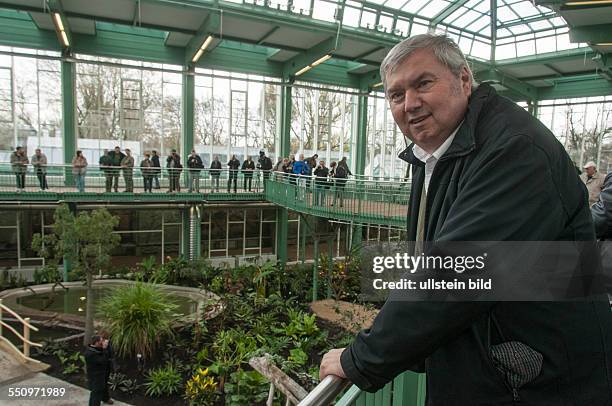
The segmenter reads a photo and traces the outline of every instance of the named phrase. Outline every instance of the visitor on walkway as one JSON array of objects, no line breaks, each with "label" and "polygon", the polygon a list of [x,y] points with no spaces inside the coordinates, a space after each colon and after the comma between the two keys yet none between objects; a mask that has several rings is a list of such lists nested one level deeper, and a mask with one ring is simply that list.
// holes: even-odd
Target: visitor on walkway
[{"label": "visitor on walkway", "polygon": [[585,171],[580,176],[580,178],[586,186],[589,194],[589,205],[593,205],[598,201],[599,197],[604,185],[604,175],[600,174],[597,170],[596,164],[594,161],[590,161],[585,164],[583,168]]},{"label": "visitor on walkway", "polygon": [[105,179],[105,190],[108,194],[111,192],[113,177],[113,162],[108,149],[104,149],[104,154],[100,157],[99,161],[99,165],[101,170],[104,175]]},{"label": "visitor on walkway", "polygon": [[221,172],[222,166],[221,162],[219,160],[218,155],[214,155],[213,160],[211,163],[210,168],[210,174],[212,183],[211,186],[211,193],[214,189],[214,191],[219,192],[219,180]]},{"label": "visitor on walkway", "polygon": [[39,182],[40,190],[43,191],[48,189],[47,178],[46,180],[47,168],[47,158],[45,154],[41,152],[41,149],[37,148],[34,155],[32,157],[31,162],[34,169]]},{"label": "visitor on walkway", "polygon": [[240,167],[240,163],[234,154],[230,160],[227,164],[229,171],[227,187],[227,191],[229,194],[230,190],[232,181],[233,181],[234,193],[238,192],[237,191],[237,181],[238,171]]},{"label": "visitor on walkway", "polygon": [[152,154],[151,159],[152,167],[154,168],[152,172],[152,180],[153,180],[155,184],[154,188],[156,189],[160,189],[160,185],[159,178],[161,174],[161,167],[159,157],[156,150],[152,150]]},{"label": "visitor on walkway", "polygon": [[187,162],[188,170],[188,178],[189,192],[191,193],[195,190],[196,193],[199,193],[200,172],[203,167],[202,158],[196,153],[195,149],[192,150]]},{"label": "visitor on walkway", "polygon": [[247,155],[247,159],[243,163],[241,167],[244,181],[243,188],[244,191],[247,191],[247,183],[248,185],[248,191],[251,191],[253,174],[255,169],[255,164],[251,157]]},{"label": "visitor on walkway", "polygon": [[171,149],[171,154],[167,157],[166,162],[166,166],[168,171],[169,181],[169,186],[168,193],[171,193],[179,191],[180,193],[180,176],[182,169],[182,165],[180,161],[180,156],[175,149]]},{"label": "visitor on walkway", "polygon": [[88,165],[86,158],[83,155],[81,150],[77,150],[75,156],[72,161],[72,172],[75,178],[75,183],[76,187],[79,192],[85,192],[85,181],[86,169]]},{"label": "visitor on walkway", "polygon": [[120,147],[116,146],[113,151],[110,151],[109,154],[112,163],[110,172],[113,183],[114,192],[118,192],[118,188],[120,169],[122,160],[125,158],[125,154],[122,153]]},{"label": "visitor on walkway", "polygon": [[345,191],[345,187],[347,182],[348,175],[352,175],[349,169],[346,161],[346,157],[343,157],[341,161],[334,168],[331,176],[334,178],[335,190],[332,206],[337,204],[341,207],[343,207]]},{"label": "visitor on walkway", "polygon": [[11,154],[10,158],[10,162],[13,172],[16,177],[16,184],[17,192],[21,192],[25,190],[27,166],[29,162],[24,149],[20,146],[17,146],[15,151]]},{"label": "visitor on walkway", "polygon": [[155,170],[152,166],[152,162],[150,158],[150,155],[147,151],[144,155],[144,159],[140,162],[140,167],[143,178],[144,190],[145,194],[147,192],[152,193],[152,187],[153,171]]},{"label": "visitor on walkway", "polygon": [[133,193],[133,177],[134,159],[131,155],[131,149],[125,149],[126,155],[122,160],[121,163],[126,190],[125,188],[125,192]]},{"label": "visitor on walkway", "polygon": [[315,178],[315,205],[321,205],[321,206],[325,204],[326,189],[328,186],[328,181],[329,169],[325,165],[325,161],[321,160],[314,172]]},{"label": "visitor on walkway", "polygon": [[270,178],[270,175],[272,170],[273,164],[271,158],[267,157],[264,150],[260,150],[259,153],[259,157],[257,167],[263,174],[263,178],[264,188],[265,186],[265,181]]}]

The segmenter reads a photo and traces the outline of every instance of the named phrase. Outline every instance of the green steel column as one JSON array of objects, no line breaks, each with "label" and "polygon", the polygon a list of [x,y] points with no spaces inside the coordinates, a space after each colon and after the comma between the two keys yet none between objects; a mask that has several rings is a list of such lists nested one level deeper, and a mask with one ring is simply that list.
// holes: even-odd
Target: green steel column
[{"label": "green steel column", "polygon": [[287,244],[288,236],[288,210],[282,207],[278,207],[277,216],[277,230],[276,237],[277,253],[277,257],[280,263],[281,268],[284,269],[288,258],[288,248]]},{"label": "green steel column", "polygon": [[299,259],[302,264],[306,263],[305,262],[306,256],[306,226],[307,226],[304,214],[300,214],[300,224],[298,236],[299,248]]},{"label": "green steel column", "polygon": [[313,279],[312,286],[312,302],[317,301],[318,297],[318,268],[319,246],[319,240],[317,235],[314,241],[314,262],[312,274]]},{"label": "green steel column", "polygon": [[[187,158],[194,147],[194,108],[195,86],[195,77],[193,73],[193,67],[183,74],[182,87],[182,111],[181,152],[182,164],[186,169],[186,164]],[[188,174],[186,170],[182,172],[185,180],[184,184],[187,184]]]},{"label": "green steel column", "polygon": [[334,239],[333,237],[327,240],[328,248],[328,256],[329,260],[328,264],[327,287],[327,297],[328,299],[332,297],[332,278],[334,266],[334,257],[333,253],[334,245]]},{"label": "green steel column", "polygon": [[533,116],[537,118],[538,116],[538,101],[536,100],[530,100],[526,103],[528,103],[528,112]]},{"label": "green steel column", "polygon": [[[75,114],[76,106],[76,75],[75,62],[61,61],[61,83],[62,105],[62,115],[64,163],[70,165],[76,153],[76,118]],[[74,184],[72,172],[70,168],[65,169],[65,186],[71,186]]]},{"label": "green steel column", "polygon": [[180,248],[179,255],[185,259],[189,259],[189,251],[190,235],[189,231],[190,219],[189,208],[181,208],[182,226],[182,232],[180,244]]},{"label": "green steel column", "polygon": [[[358,97],[357,120],[357,127],[356,152],[355,156],[356,160],[355,165],[355,173],[361,175],[365,174],[367,147],[367,125],[368,119],[367,115],[368,109],[368,100],[367,89],[361,89],[361,93]],[[362,241],[362,226],[358,225],[353,227],[352,233],[351,248],[352,249],[361,245]],[[358,196],[358,204],[365,197],[360,193]]]},{"label": "green steel column", "polygon": [[[71,263],[68,257],[64,256],[63,259],[63,282],[68,282],[69,280],[68,275],[69,273],[72,269]],[[77,207],[76,203],[72,202],[68,203],[68,207],[71,213],[75,216],[76,216],[77,212]]]},{"label": "green steel column", "polygon": [[[279,153],[281,157],[288,157],[291,152],[290,147],[291,118],[292,112],[292,86],[282,86],[281,89],[281,116],[280,114],[278,133],[280,149],[279,147]],[[284,80],[285,84],[289,84],[289,80]]]},{"label": "green steel column", "polygon": [[[292,99],[292,88],[289,86],[281,86],[280,105],[280,116],[278,120],[277,136],[277,140],[279,147],[279,157],[288,157],[290,152],[290,139],[291,121]],[[283,270],[288,258],[287,252],[288,250],[287,244],[288,240],[288,209],[279,206],[277,214],[277,231],[276,236],[277,256]],[[284,78],[284,82],[288,83],[288,78]]]}]

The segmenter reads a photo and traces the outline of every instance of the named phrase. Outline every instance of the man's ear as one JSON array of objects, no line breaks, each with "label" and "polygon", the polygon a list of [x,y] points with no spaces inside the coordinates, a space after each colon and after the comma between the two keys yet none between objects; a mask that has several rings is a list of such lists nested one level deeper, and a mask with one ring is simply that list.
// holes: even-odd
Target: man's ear
[{"label": "man's ear", "polygon": [[464,65],[461,69],[460,76],[461,84],[464,94],[468,96],[471,95],[472,89],[472,77],[471,77],[469,69],[465,66]]}]

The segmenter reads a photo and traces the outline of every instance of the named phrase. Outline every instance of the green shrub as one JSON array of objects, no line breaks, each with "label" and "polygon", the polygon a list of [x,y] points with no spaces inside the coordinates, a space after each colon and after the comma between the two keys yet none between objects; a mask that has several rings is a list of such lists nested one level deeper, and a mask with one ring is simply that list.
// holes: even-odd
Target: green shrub
[{"label": "green shrub", "polygon": [[164,396],[170,396],[179,393],[183,387],[182,377],[178,369],[173,364],[168,364],[164,367],[150,370],[147,375],[147,378],[145,383],[146,391],[146,395],[155,397]]},{"label": "green shrub", "polygon": [[121,356],[141,354],[146,358],[152,354],[156,347],[164,337],[173,337],[173,332],[171,323],[174,318],[177,305],[173,303],[168,296],[157,287],[151,284],[140,282],[115,289],[110,295],[104,298],[99,308],[99,312],[105,320],[106,326],[112,338],[114,350]]}]

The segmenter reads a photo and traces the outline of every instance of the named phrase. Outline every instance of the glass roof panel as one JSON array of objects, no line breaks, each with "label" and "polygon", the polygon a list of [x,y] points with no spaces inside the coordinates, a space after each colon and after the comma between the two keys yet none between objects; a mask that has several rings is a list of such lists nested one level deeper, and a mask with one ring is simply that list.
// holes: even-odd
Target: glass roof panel
[{"label": "glass roof panel", "polygon": [[[417,13],[421,8],[431,2],[429,1],[431,0],[411,0],[401,9],[404,11],[411,13]],[[433,2],[443,2],[443,0],[433,0]]]},{"label": "glass roof panel", "polygon": [[424,7],[418,14],[428,18],[432,18],[445,9],[449,4],[448,2],[444,1],[432,1]]}]

